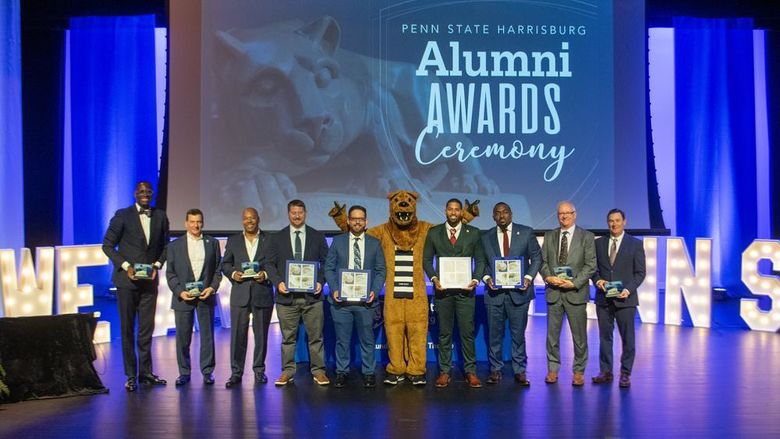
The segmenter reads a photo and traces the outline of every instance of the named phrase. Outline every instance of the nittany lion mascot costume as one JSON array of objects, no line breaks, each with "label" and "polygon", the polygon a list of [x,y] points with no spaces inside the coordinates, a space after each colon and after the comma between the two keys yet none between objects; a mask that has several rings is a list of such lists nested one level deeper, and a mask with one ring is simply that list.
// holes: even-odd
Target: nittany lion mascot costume
[{"label": "nittany lion mascot costume", "polygon": [[[388,348],[389,363],[386,368],[387,376],[384,383],[394,385],[408,377],[415,385],[426,385],[427,338],[429,313],[426,283],[422,263],[425,238],[433,224],[418,220],[416,210],[418,194],[410,191],[398,190],[389,194],[389,222],[367,229],[368,234],[380,240],[385,255],[387,272],[384,301],[384,325]],[[347,231],[346,206],[336,203],[329,213],[341,230]],[[470,203],[466,200],[464,215],[464,222],[468,222],[479,215],[478,202]]]}]

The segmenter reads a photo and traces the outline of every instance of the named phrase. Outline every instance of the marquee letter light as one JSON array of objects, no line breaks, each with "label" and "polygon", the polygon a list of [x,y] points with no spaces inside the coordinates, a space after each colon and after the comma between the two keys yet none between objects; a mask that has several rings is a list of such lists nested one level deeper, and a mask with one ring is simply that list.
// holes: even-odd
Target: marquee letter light
[{"label": "marquee letter light", "polygon": [[[94,304],[93,288],[92,284],[78,284],[78,267],[100,266],[109,264],[107,256],[103,253],[101,245],[96,244],[92,245],[60,246],[56,247],[56,255],[58,271],[57,284],[57,314],[77,313],[80,306],[90,306]],[[106,321],[98,321],[93,342],[98,343],[110,342],[110,323]]]},{"label": "marquee letter light", "polygon": [[13,317],[52,315],[54,255],[54,247],[39,247],[36,251],[37,270],[33,263],[30,250],[23,247],[20,252],[21,259],[18,273],[17,270],[14,251],[10,249],[0,250],[0,299],[2,306],[0,310],[0,316]]},{"label": "marquee letter light", "polygon": [[765,295],[771,298],[771,307],[769,311],[764,311],[759,308],[757,299],[747,298],[741,299],[740,308],[740,315],[752,330],[776,332],[780,329],[780,306],[776,306],[780,301],[780,277],[759,274],[758,264],[760,260],[765,259],[771,261],[774,270],[780,263],[780,241],[768,240],[755,240],[742,254],[742,271],[741,277],[742,281],[754,295]]},{"label": "marquee letter light", "polygon": [[682,238],[667,238],[666,279],[665,306],[665,324],[681,326],[682,318],[682,307],[681,300],[684,296],[694,327],[710,327],[711,321],[711,265],[712,257],[711,253],[712,245],[711,239],[696,239],[696,267],[692,265]]},{"label": "marquee letter light", "polygon": [[656,237],[646,237],[642,239],[645,252],[646,260],[646,277],[638,289],[638,295],[639,305],[638,310],[641,321],[645,323],[658,323],[658,300],[657,277],[658,273],[657,254],[658,243]]}]

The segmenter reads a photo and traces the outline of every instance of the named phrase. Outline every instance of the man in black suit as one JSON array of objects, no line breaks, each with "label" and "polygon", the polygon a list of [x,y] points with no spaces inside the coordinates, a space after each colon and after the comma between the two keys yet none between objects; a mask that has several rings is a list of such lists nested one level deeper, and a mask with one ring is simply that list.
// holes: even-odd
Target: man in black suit
[{"label": "man in black suit", "polygon": [[[596,308],[599,325],[600,343],[600,374],[591,379],[596,385],[613,381],[613,333],[616,320],[622,343],[621,364],[619,386],[625,388],[630,386],[630,377],[635,356],[635,335],[634,326],[638,297],[637,291],[646,275],[645,255],[642,241],[624,232],[626,222],[625,213],[619,209],[611,209],[607,218],[610,235],[596,240],[597,270],[592,279],[597,287]],[[623,288],[617,297],[607,297],[607,282],[622,281]]]},{"label": "man in black suit", "polygon": [[[491,372],[487,380],[487,384],[497,384],[502,378],[504,329],[508,319],[512,343],[511,356],[515,382],[525,387],[531,385],[526,375],[527,360],[525,334],[530,303],[535,297],[533,282],[542,264],[540,247],[532,228],[512,222],[512,211],[508,204],[500,202],[494,206],[493,216],[496,226],[483,233],[482,240],[487,262],[484,280],[487,287],[484,295],[489,327],[489,341],[488,356],[491,368]],[[524,258],[524,276],[517,288],[507,287],[500,289],[494,287],[495,273],[493,259],[515,258]]]},{"label": "man in black suit", "polygon": [[200,336],[200,366],[203,377],[204,384],[210,385],[214,384],[213,372],[215,365],[214,328],[215,296],[220,284],[222,276],[219,270],[221,253],[218,241],[212,237],[203,234],[203,213],[198,209],[189,209],[186,214],[185,226],[186,234],[172,242],[168,247],[167,281],[173,296],[171,306],[175,316],[177,360],[179,371],[179,376],[175,383],[177,387],[187,384],[190,380],[191,369],[190,350],[194,320],[194,314],[197,314]]},{"label": "man in black suit", "polygon": [[[252,364],[256,384],[268,383],[265,371],[265,362],[267,351],[268,332],[273,309],[273,289],[266,272],[259,268],[268,265],[269,243],[267,234],[259,228],[260,220],[257,210],[251,207],[243,209],[242,220],[244,231],[228,238],[222,263],[222,273],[230,279],[232,285],[230,300],[231,324],[231,375],[225,386],[231,388],[241,384],[247,350],[249,319],[251,314],[255,347]],[[259,270],[253,274],[243,272],[242,263],[256,262]]]},{"label": "man in black suit", "polygon": [[[112,218],[104,238],[102,247],[103,251],[111,260],[114,266],[112,280],[117,289],[117,296],[122,338],[122,348],[125,374],[127,378],[125,385],[126,390],[131,392],[136,390],[139,381],[144,384],[165,385],[166,381],[153,374],[151,354],[151,341],[154,330],[154,321],[157,299],[158,271],[166,260],[166,248],[169,238],[169,222],[164,211],[150,206],[153,191],[150,182],[142,181],[136,185],[134,195],[136,202],[131,206],[118,210]],[[134,267],[136,263],[153,265],[151,279],[136,279]],[[138,359],[136,355],[136,341],[135,330],[136,318],[138,322],[138,334],[137,339]]]},{"label": "man in black suit", "polygon": [[[290,224],[274,235],[271,239],[271,256],[265,268],[268,276],[277,289],[276,306],[280,329],[282,333],[282,374],[275,380],[275,385],[284,386],[293,382],[296,370],[295,355],[299,324],[302,319],[307,334],[311,373],[316,384],[323,386],[330,384],[325,369],[323,338],[324,317],[322,287],[325,281],[323,268],[328,251],[328,246],[324,235],[311,227],[305,225],[306,209],[304,202],[296,199],[288,202],[288,217]],[[285,281],[287,260],[313,261],[318,263],[316,286],[314,294],[288,291]]]},{"label": "man in black suit", "polygon": [[[452,355],[452,335],[454,322],[457,317],[466,381],[470,387],[477,388],[483,386],[476,374],[476,358],[474,333],[475,289],[486,268],[480,229],[462,223],[462,203],[457,199],[450,199],[446,205],[446,222],[433,227],[428,231],[423,254],[423,267],[435,288],[435,307],[439,323],[439,365],[440,373],[436,381],[436,387],[447,387],[451,381]],[[439,278],[442,257],[470,257],[474,268],[469,282],[461,288],[443,287]],[[434,257],[437,257],[437,267],[434,269]]]}]

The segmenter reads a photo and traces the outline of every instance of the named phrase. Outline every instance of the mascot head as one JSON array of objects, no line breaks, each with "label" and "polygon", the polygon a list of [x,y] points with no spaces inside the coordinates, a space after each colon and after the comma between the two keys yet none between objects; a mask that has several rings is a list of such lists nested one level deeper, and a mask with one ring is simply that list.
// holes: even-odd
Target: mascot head
[{"label": "mascot head", "polygon": [[418,193],[404,190],[399,190],[393,192],[388,195],[389,203],[389,207],[390,221],[399,228],[406,228],[414,226],[417,222],[416,208]]}]

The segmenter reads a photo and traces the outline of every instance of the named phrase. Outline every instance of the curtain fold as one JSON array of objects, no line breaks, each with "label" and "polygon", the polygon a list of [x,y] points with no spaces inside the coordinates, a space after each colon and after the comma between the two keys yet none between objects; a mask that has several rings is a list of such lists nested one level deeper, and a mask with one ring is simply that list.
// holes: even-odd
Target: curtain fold
[{"label": "curtain fold", "polygon": [[685,238],[690,255],[694,254],[695,237],[713,237],[713,286],[726,288],[730,295],[742,296],[746,292],[740,280],[741,253],[757,235],[756,148],[753,61],[753,19],[707,19],[676,17],[674,21],[675,34],[676,130],[675,134],[677,234]]}]

